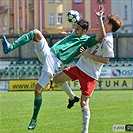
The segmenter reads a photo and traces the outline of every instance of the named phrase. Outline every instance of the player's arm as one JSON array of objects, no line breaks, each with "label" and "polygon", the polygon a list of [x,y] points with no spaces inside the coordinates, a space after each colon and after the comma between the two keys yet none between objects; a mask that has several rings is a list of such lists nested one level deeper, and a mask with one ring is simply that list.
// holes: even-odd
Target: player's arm
[{"label": "player's arm", "polygon": [[95,39],[98,41],[102,40],[106,35],[106,33],[103,22],[102,17],[103,14],[105,9],[103,9],[105,8],[101,5],[98,6],[99,10],[97,11],[95,11],[96,16],[97,16],[100,28],[100,32],[96,37]]},{"label": "player's arm", "polygon": [[108,57],[103,57],[95,55],[93,55],[88,52],[88,48],[86,49],[83,48],[85,47],[81,47],[80,50],[81,54],[85,56],[87,58],[89,58],[93,60],[101,63],[108,64],[110,58]]},{"label": "player's arm", "polygon": [[88,54],[88,57],[93,60],[104,64],[108,64],[110,58],[108,57],[103,57],[95,55]]}]

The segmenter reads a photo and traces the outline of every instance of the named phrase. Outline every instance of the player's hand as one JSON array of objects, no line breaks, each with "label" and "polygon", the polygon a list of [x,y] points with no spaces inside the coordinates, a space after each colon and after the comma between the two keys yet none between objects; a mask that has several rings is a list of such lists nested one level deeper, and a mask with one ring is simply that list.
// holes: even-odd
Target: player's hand
[{"label": "player's hand", "polygon": [[59,31],[59,33],[65,35],[69,35],[71,33],[69,32],[63,31]]},{"label": "player's hand", "polygon": [[59,31],[60,34],[68,34],[64,31]]},{"label": "player's hand", "polygon": [[90,52],[89,54],[88,46],[86,50],[84,47],[81,47],[80,50],[81,54],[86,57],[89,58]]},{"label": "player's hand", "polygon": [[105,10],[103,6],[102,5],[98,5],[98,11],[95,10],[95,13],[97,17],[102,18],[102,16]]}]

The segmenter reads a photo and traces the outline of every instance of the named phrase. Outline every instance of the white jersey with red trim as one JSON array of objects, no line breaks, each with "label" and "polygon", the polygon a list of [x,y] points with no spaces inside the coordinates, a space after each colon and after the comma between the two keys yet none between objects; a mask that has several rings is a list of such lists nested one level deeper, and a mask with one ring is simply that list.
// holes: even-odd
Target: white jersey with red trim
[{"label": "white jersey with red trim", "polygon": [[[97,62],[88,58],[84,57],[86,56],[81,56],[79,60],[76,65],[79,69],[91,77],[97,80],[98,80],[98,79],[100,76],[101,70],[104,64],[99,62]],[[89,52],[94,55],[97,55],[103,57],[107,57],[112,58],[114,57],[113,42],[113,37],[112,33],[107,33],[106,37],[100,42],[98,43],[94,46],[89,49]]]}]

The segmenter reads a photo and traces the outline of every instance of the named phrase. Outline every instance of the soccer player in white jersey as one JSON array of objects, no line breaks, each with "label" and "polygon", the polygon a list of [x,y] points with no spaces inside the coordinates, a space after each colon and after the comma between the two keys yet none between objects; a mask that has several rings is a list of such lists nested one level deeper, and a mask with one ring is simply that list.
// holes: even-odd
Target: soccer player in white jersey
[{"label": "soccer player in white jersey", "polygon": [[[79,81],[81,88],[80,88],[82,93],[81,96],[81,102],[80,102],[82,113],[83,128],[82,133],[88,133],[88,130],[90,117],[89,100],[93,92],[99,77],[101,72],[101,70],[104,64],[107,64],[109,61],[109,59],[114,57],[113,44],[113,37],[112,33],[116,31],[122,26],[122,22],[119,17],[119,16],[111,14],[112,15],[108,15],[106,21],[105,19],[104,25],[106,33],[106,37],[100,42],[94,46],[90,47],[92,48],[87,48],[81,47],[80,51],[82,55],[76,65],[65,69],[54,77],[54,81],[56,84],[63,83],[66,81],[72,80],[72,81],[76,80],[80,80]],[[71,101],[70,98],[69,101]]]}]

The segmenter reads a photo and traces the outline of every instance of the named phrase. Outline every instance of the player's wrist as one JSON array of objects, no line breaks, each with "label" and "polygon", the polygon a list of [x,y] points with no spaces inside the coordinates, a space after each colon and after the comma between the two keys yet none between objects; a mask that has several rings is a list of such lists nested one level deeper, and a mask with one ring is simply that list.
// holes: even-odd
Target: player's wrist
[{"label": "player's wrist", "polygon": [[100,19],[98,20],[102,20],[102,16],[98,17]]}]

